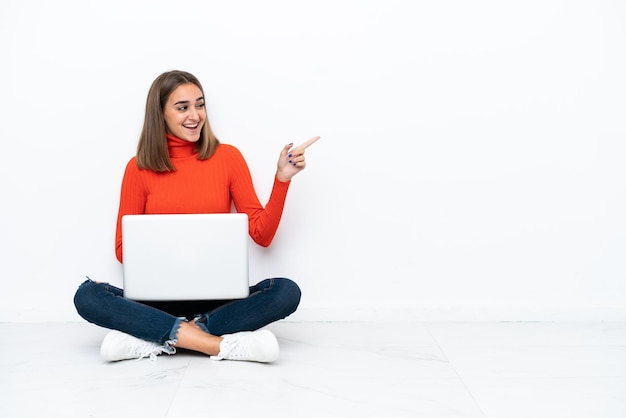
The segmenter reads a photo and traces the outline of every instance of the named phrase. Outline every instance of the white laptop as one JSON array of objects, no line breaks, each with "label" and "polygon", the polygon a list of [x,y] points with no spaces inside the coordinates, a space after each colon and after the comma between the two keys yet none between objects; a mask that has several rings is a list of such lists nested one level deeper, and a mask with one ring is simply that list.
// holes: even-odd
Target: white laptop
[{"label": "white laptop", "polygon": [[217,300],[246,298],[249,293],[248,262],[248,218],[246,214],[234,213],[225,214],[171,214],[125,215],[122,219],[124,296],[130,299],[142,301],[199,300]]}]

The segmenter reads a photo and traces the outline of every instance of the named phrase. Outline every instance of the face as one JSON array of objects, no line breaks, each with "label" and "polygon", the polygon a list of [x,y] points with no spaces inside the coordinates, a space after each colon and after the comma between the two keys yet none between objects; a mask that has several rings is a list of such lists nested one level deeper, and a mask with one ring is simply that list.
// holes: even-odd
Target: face
[{"label": "face", "polygon": [[191,83],[178,86],[170,95],[164,107],[164,116],[167,133],[189,142],[195,142],[199,140],[201,130],[206,119],[206,112],[204,98],[200,89]]}]

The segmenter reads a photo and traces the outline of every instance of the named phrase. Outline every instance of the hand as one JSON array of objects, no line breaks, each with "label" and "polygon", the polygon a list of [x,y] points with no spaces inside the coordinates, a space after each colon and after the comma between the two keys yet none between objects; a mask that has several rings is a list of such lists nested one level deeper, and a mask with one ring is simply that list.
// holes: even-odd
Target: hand
[{"label": "hand", "polygon": [[301,145],[292,148],[293,143],[286,145],[281,152],[278,160],[276,177],[277,177],[279,181],[285,182],[290,181],[292,177],[305,168],[306,164],[304,156],[305,149],[321,138],[317,136],[310,139]]}]

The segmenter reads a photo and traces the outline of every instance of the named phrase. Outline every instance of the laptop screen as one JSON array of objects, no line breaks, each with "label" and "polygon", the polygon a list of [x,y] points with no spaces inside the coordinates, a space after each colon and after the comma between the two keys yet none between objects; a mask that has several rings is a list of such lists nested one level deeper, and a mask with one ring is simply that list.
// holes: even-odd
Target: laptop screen
[{"label": "laptop screen", "polygon": [[126,215],[122,217],[122,227],[124,296],[131,299],[148,301],[179,300],[213,300],[234,299],[247,297],[249,292],[248,265],[248,218],[246,214],[230,213],[226,214],[172,214]]}]

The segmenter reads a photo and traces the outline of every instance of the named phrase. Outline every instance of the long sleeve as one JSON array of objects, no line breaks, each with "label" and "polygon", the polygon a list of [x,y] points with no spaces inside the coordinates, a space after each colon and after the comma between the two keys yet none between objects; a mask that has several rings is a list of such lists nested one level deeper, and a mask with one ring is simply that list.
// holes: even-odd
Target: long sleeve
[{"label": "long sleeve", "polygon": [[236,210],[247,214],[249,218],[249,233],[253,240],[258,244],[265,247],[270,245],[277,231],[281,219],[290,182],[281,182],[275,177],[271,194],[267,204],[263,207],[260,203],[256,194],[248,167],[243,157],[236,148],[232,148],[233,156],[232,160],[233,175],[231,182],[231,193]]},{"label": "long sleeve", "polygon": [[117,259],[122,263],[122,216],[128,214],[145,214],[146,190],[142,183],[139,171],[134,158],[129,161],[126,167],[122,183],[120,195],[120,202],[117,220],[115,242],[115,250]]}]

